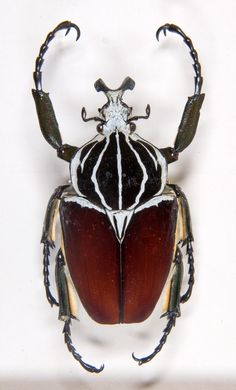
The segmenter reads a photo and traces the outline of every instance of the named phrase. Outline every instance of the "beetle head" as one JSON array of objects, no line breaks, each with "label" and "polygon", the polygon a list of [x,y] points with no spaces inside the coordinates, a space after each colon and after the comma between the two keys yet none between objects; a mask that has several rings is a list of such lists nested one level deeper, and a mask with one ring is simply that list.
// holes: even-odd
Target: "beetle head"
[{"label": "beetle head", "polygon": [[132,111],[132,108],[127,106],[122,100],[123,95],[126,90],[131,90],[135,87],[135,82],[128,76],[123,82],[119,88],[114,90],[108,88],[102,79],[98,79],[95,83],[95,88],[98,92],[102,91],[106,96],[108,100],[107,102],[99,111],[101,118],[104,122],[103,125],[101,122],[103,134],[105,134],[117,129],[120,130],[129,130],[129,125],[127,129],[128,119]]},{"label": "beetle head", "polygon": [[149,117],[150,111],[149,105],[147,106],[146,111],[147,116],[137,117],[130,117],[132,111],[132,107],[130,107],[122,101],[123,94],[127,90],[131,90],[135,87],[135,83],[130,77],[126,77],[118,89],[109,89],[102,79],[98,79],[94,84],[95,88],[98,92],[102,91],[106,96],[108,101],[102,108],[98,109],[99,113],[98,117],[87,118],[85,108],[82,109],[82,117],[84,121],[94,120],[100,122],[97,127],[97,131],[105,135],[113,131],[124,131],[133,132],[137,126],[131,121],[141,118],[145,118]]}]

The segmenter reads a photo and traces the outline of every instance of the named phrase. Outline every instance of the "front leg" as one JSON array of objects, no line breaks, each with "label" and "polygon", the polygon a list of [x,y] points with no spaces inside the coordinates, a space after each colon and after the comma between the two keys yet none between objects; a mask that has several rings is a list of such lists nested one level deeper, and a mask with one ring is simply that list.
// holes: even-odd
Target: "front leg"
[{"label": "front leg", "polygon": [[58,124],[53,107],[53,106],[48,93],[44,92],[42,88],[42,73],[41,69],[44,61],[44,56],[48,49],[49,44],[54,37],[57,32],[63,29],[66,29],[66,35],[71,28],[75,28],[77,33],[77,40],[80,35],[80,31],[78,27],[74,24],[70,22],[66,21],[59,24],[53,31],[48,34],[45,41],[42,45],[38,56],[36,60],[35,67],[34,77],[35,85],[36,89],[32,89],[32,93],[35,101],[37,113],[41,130],[43,135],[46,140],[53,148],[57,150],[58,157],[59,157],[67,161],[71,161],[71,159],[75,153],[78,149],[78,148],[65,144],[63,144]]},{"label": "front leg", "polygon": [[174,32],[181,36],[188,47],[190,51],[190,54],[194,62],[193,67],[195,72],[194,85],[195,87],[193,96],[189,97],[185,106],[181,121],[178,130],[176,138],[174,143],[174,147],[169,147],[161,149],[161,151],[169,164],[177,160],[179,153],[183,151],[192,141],[195,135],[199,119],[201,106],[204,100],[205,95],[201,93],[201,91],[203,80],[201,73],[201,66],[198,59],[198,55],[196,51],[190,38],[185,35],[185,34],[179,27],[172,24],[165,24],[158,29],[156,35],[158,41],[161,30],[166,36],[166,31]]}]

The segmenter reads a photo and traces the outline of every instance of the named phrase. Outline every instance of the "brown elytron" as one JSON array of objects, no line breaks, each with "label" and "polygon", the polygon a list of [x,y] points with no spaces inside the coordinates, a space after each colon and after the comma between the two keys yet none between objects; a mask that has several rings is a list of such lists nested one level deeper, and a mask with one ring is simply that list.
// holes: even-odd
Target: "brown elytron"
[{"label": "brown elytron", "polygon": [[121,244],[117,239],[107,216],[93,209],[84,208],[75,202],[62,202],[60,209],[62,227],[66,261],[76,289],[84,306],[88,313],[95,321],[106,324],[143,322],[152,312],[159,298],[168,275],[173,258],[177,209],[177,200],[170,201],[163,201],[159,205],[144,209],[134,215],[127,229],[124,240]]}]

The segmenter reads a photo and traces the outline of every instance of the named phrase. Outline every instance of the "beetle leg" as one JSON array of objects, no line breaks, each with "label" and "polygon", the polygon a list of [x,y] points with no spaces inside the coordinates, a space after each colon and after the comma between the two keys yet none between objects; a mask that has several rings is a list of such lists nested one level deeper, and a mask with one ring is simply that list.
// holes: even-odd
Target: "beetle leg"
[{"label": "beetle leg", "polygon": [[184,303],[189,300],[190,296],[191,296],[192,290],[194,283],[194,261],[192,244],[191,240],[188,239],[186,250],[186,253],[188,256],[189,272],[188,270],[189,275],[188,286],[187,290],[181,297],[181,303]]},{"label": "beetle leg", "polygon": [[188,258],[188,263],[189,269],[188,271],[189,275],[188,286],[187,290],[181,297],[181,303],[185,303],[189,299],[191,295],[194,283],[194,271],[195,273],[194,264],[193,250],[192,243],[194,239],[192,232],[191,224],[191,220],[189,207],[187,199],[185,195],[179,186],[172,184],[174,185],[169,185],[175,192],[179,202],[179,209],[181,217],[179,222],[180,226],[180,230],[181,230],[179,239],[182,246],[186,246],[186,254]]},{"label": "beetle leg", "polygon": [[196,133],[198,123],[200,115],[200,111],[205,95],[201,94],[199,95],[194,95],[188,98],[182,117],[174,144],[174,147],[169,147],[161,149],[160,150],[163,155],[166,159],[167,163],[171,163],[177,160],[179,153],[183,151],[192,141]]},{"label": "beetle leg", "polygon": [[72,308],[70,299],[69,282],[65,270],[65,262],[63,253],[61,249],[60,249],[57,255],[56,264],[56,282],[58,291],[59,301],[59,319],[65,322],[63,330],[64,338],[66,344],[68,349],[72,354],[75,359],[88,371],[94,373],[98,373],[102,371],[104,367],[103,364],[99,369],[83,361],[82,357],[76,350],[72,342],[71,337],[71,332],[70,328],[71,322],[71,318],[75,318],[73,312],[73,308]]},{"label": "beetle leg", "polygon": [[58,305],[58,303],[51,293],[50,288],[49,274],[50,256],[50,249],[55,248],[55,227],[56,219],[58,212],[58,208],[61,195],[68,186],[64,185],[66,186],[61,186],[56,189],[50,199],[48,204],[44,221],[42,236],[41,241],[44,245],[43,254],[43,268],[44,284],[47,298],[51,306]]},{"label": "beetle leg", "polygon": [[184,32],[177,26],[173,24],[165,24],[158,29],[156,35],[157,40],[159,40],[159,35],[162,30],[166,36],[166,31],[174,32],[178,34],[183,38],[184,42],[190,50],[190,54],[194,62],[193,66],[195,73],[194,83],[195,87],[194,91],[194,95],[188,98],[182,117],[174,144],[174,148],[168,147],[161,150],[168,163],[175,162],[178,158],[178,154],[184,150],[192,141],[195,135],[200,115],[200,111],[205,95],[200,93],[201,91],[203,80],[201,73],[201,66],[199,62],[197,52],[194,47],[190,38],[186,36]]},{"label": "beetle leg", "polygon": [[58,303],[52,294],[50,290],[49,271],[50,259],[50,247],[48,243],[46,243],[48,242],[44,243],[43,258],[43,269],[44,283],[46,294],[47,299],[51,306],[55,305],[58,306]]},{"label": "beetle leg", "polygon": [[70,324],[71,326],[71,319],[67,319],[65,322],[64,329],[63,327],[64,339],[66,344],[69,351],[70,352],[71,352],[74,358],[80,363],[83,368],[92,373],[99,373],[104,369],[104,365],[100,365],[102,366],[99,368],[97,368],[87,363],[82,360],[82,356],[77,352],[72,342],[71,337]]},{"label": "beetle leg", "polygon": [[137,358],[133,352],[132,356],[134,360],[138,362],[139,365],[149,362],[151,360],[160,352],[167,340],[167,338],[170,333],[176,322],[176,317],[180,317],[180,307],[179,309],[180,301],[180,292],[182,281],[183,270],[182,261],[182,254],[180,249],[177,245],[175,256],[173,274],[169,286],[168,298],[167,307],[165,313],[163,313],[161,317],[166,316],[168,320],[167,324],[163,331],[163,335],[160,340],[157,346],[151,354],[143,358]]},{"label": "beetle leg", "polygon": [[56,282],[58,292],[59,304],[59,313],[58,318],[61,320],[65,321],[70,318],[75,318],[75,317],[72,313],[72,307],[71,309],[69,290],[67,277],[65,273],[65,265],[64,256],[61,249],[58,252],[56,259],[56,266],[55,270]]},{"label": "beetle leg", "polygon": [[45,41],[42,45],[35,63],[35,70],[33,75],[36,89],[32,89],[32,93],[35,101],[37,113],[41,130],[43,135],[46,140],[53,148],[57,150],[58,157],[59,157],[67,161],[70,161],[72,157],[78,149],[78,148],[65,144],[63,144],[58,124],[53,107],[53,106],[48,93],[44,92],[42,88],[42,73],[41,69],[44,62],[44,56],[48,49],[50,41],[54,39],[56,33],[62,29],[66,29],[66,36],[72,27],[76,30],[77,36],[76,41],[80,35],[80,31],[77,25],[67,21],[61,23],[51,32],[47,36]]},{"label": "beetle leg", "polygon": [[169,314],[175,313],[177,318],[181,315],[180,312],[180,293],[182,282],[183,276],[183,272],[182,253],[179,247],[177,245],[174,263],[174,267],[172,273],[171,279],[169,285],[168,297],[165,303],[164,311],[161,317],[167,316],[168,318]]},{"label": "beetle leg", "polygon": [[134,360],[138,362],[139,366],[140,365],[144,364],[150,361],[155,357],[157,353],[159,353],[166,342],[167,340],[167,338],[170,333],[172,329],[175,325],[176,321],[176,314],[174,313],[169,313],[167,319],[168,317],[168,321],[166,326],[164,330],[163,331],[163,335],[160,340],[158,345],[153,352],[149,355],[143,358],[137,358],[132,352],[132,356]]},{"label": "beetle leg", "polygon": [[176,33],[182,37],[184,41],[184,42],[188,47],[190,51],[190,54],[194,62],[193,66],[195,73],[195,80],[194,78],[195,84],[195,88],[194,93],[196,94],[200,94],[203,81],[203,79],[201,75],[201,66],[199,62],[198,57],[197,51],[196,51],[190,38],[177,26],[173,24],[169,24],[167,23],[159,28],[156,33],[156,37],[159,42],[159,36],[161,31],[163,31],[165,36],[166,36],[166,31],[168,31]]},{"label": "beetle leg", "polygon": [[34,79],[37,92],[42,90],[42,74],[41,69],[44,62],[44,56],[48,49],[49,45],[49,44],[54,38],[57,32],[61,30],[66,29],[66,35],[68,34],[71,28],[75,28],[77,35],[76,40],[78,40],[80,36],[80,31],[77,25],[68,21],[64,21],[59,24],[55,29],[48,34],[44,42],[41,46],[40,49],[39,54],[36,60],[35,65]]}]

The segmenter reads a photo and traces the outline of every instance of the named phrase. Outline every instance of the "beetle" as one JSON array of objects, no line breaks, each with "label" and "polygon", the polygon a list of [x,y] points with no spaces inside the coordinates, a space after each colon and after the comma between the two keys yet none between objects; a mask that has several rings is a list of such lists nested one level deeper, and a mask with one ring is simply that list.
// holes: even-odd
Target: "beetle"
[{"label": "beetle", "polygon": [[[75,359],[89,372],[99,373],[105,366],[97,368],[85,362],[72,343],[70,327],[72,319],[76,318],[76,311],[73,297],[73,288],[78,295],[86,311],[93,320],[101,324],[135,323],[141,322],[148,318],[156,305],[163,290],[166,290],[162,315],[166,317],[167,321],[158,345],[151,354],[143,358],[133,357],[140,365],[150,361],[162,348],[180,313],[180,304],[186,302],[190,297],[194,282],[193,237],[188,203],[186,197],[178,185],[169,183],[167,173],[168,164],[177,161],[179,155],[191,142],[196,132],[204,95],[201,91],[203,79],[197,53],[190,38],[175,24],[165,24],[158,29],[156,35],[157,41],[161,32],[166,35],[167,31],[179,34],[190,51],[195,74],[194,83],[194,94],[187,100],[173,147],[168,147],[159,149],[141,137],[135,132],[137,120],[149,118],[151,106],[147,105],[145,115],[132,116],[132,108],[122,101],[125,90],[132,90],[136,84],[130,77],[126,77],[118,89],[111,89],[99,78],[95,83],[95,89],[104,93],[107,99],[98,116],[87,118],[86,108],[82,108],[82,118],[85,122],[93,120],[97,123],[97,135],[80,148],[63,143],[50,97],[42,88],[42,67],[49,44],[58,31],[74,29],[77,35],[76,40],[80,38],[80,31],[77,25],[68,21],[64,21],[48,34],[36,60],[34,75],[35,87],[32,91],[36,106],[41,131],[46,140],[57,152],[58,157],[70,163],[70,179],[68,183],[57,188],[49,200],[43,227],[42,242],[44,247],[43,256],[43,271],[46,294],[49,304],[59,306],[59,319],[65,322],[63,330],[65,343]],[[55,247],[55,224],[59,215],[61,229],[60,246],[55,257],[55,270],[58,301],[53,295],[50,288],[49,267],[51,250]],[[188,266],[188,283],[186,291],[182,294],[183,264],[184,247]]]}]

